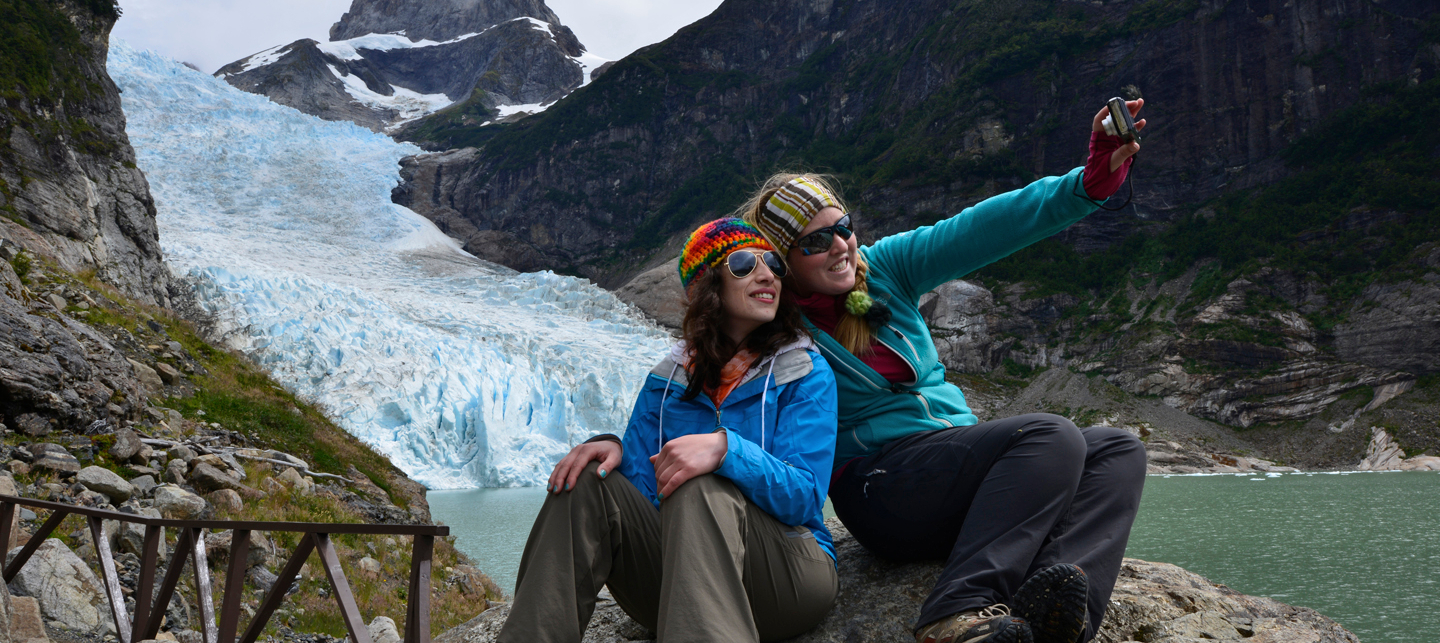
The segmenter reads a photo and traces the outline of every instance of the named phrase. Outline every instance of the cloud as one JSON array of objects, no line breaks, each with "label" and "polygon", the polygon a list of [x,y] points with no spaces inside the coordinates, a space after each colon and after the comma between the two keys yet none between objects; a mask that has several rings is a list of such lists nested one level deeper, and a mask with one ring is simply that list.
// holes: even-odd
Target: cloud
[{"label": "cloud", "polygon": [[[121,0],[123,15],[111,36],[136,47],[150,49],[175,59],[191,63],[208,72],[262,50],[304,38],[327,41],[329,28],[349,7],[352,0]],[[708,14],[720,5],[720,0],[677,2],[670,0],[549,0],[548,4],[591,52],[607,59],[618,59],[637,49],[669,37],[680,28]]]}]

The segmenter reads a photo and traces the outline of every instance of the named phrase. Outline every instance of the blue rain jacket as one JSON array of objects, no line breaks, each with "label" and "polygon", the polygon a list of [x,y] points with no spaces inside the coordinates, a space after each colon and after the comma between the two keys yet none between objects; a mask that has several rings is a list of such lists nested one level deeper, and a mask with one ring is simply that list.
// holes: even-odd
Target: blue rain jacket
[{"label": "blue rain jacket", "polygon": [[805,527],[832,559],[836,558],[831,536],[823,523],[823,507],[828,490],[834,453],[837,421],[836,383],[832,370],[807,339],[801,339],[751,369],[743,383],[733,390],[718,409],[704,393],[690,400],[680,400],[688,384],[683,347],[679,345],[649,373],[639,395],[622,440],[623,454],[619,472],[659,508],[657,483],[650,457],[658,453],[663,442],[684,435],[711,433],[724,427],[729,450],[716,473],[732,481],[750,501],[785,525]]}]

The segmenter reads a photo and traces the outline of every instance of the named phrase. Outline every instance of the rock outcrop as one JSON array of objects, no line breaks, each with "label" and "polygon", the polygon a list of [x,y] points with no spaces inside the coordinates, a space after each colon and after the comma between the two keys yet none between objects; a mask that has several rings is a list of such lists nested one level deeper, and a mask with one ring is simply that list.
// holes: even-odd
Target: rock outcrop
[{"label": "rock outcrop", "polygon": [[[1097,642],[1141,641],[1179,643],[1201,640],[1305,641],[1309,643],[1359,643],[1357,638],[1332,620],[1310,609],[1290,606],[1265,598],[1244,595],[1173,565],[1126,559]],[[890,643],[911,640],[913,620],[941,570],[938,563],[895,564],[876,559],[858,545],[836,519],[828,521],[840,560],[840,592],[835,608],[815,630],[789,640],[793,643]],[[586,643],[617,643],[654,640],[654,634],[630,619],[612,600],[601,600],[585,637]],[[435,643],[491,643],[508,615],[508,604],[491,608],[470,621],[437,637]]]},{"label": "rock outcrop", "polygon": [[[1344,0],[1320,10],[1315,4],[1151,3],[1135,0],[1101,3],[980,2],[965,5],[929,0],[896,8],[891,2],[732,1],[662,43],[635,52],[556,107],[505,130],[452,138],[480,148],[474,156],[420,159],[417,174],[439,173],[434,190],[401,190],[399,201],[426,216],[449,207],[479,230],[500,232],[548,257],[550,267],[570,269],[614,289],[634,276],[676,236],[735,207],[756,180],[779,166],[798,165],[839,171],[857,186],[849,195],[867,240],[927,223],[1037,175],[1064,173],[1084,159],[1087,123],[1110,95],[1143,93],[1160,126],[1147,134],[1143,182],[1136,180],[1138,212],[1098,213],[1065,233],[1083,251],[1107,247],[1147,220],[1170,217],[1181,207],[1238,189],[1270,183],[1288,172],[1277,154],[1308,128],[1356,101],[1369,83],[1432,79],[1439,59],[1423,41],[1421,25],[1435,11],[1431,3],[1412,1],[1377,6],[1363,0]],[[1332,57],[1365,65],[1329,64]]]},{"label": "rock outcrop", "polygon": [[588,56],[579,41],[540,0],[409,2],[389,0],[356,0],[349,11],[331,28],[331,43],[305,39],[266,50],[222,67],[215,74],[241,90],[264,95],[276,102],[328,120],[347,120],[377,131],[392,131],[398,126],[456,102],[465,102],[454,110],[483,115],[485,120],[501,120],[500,105],[549,105],[585,82],[588,68],[599,60]]},{"label": "rock outcrop", "polygon": [[109,33],[119,13],[101,8],[105,3],[62,0],[36,4],[23,25],[41,38],[18,40],[6,56],[32,60],[43,69],[42,78],[10,79],[19,85],[0,88],[8,94],[0,115],[0,213],[0,244],[13,243],[72,272],[89,271],[143,304],[169,306],[172,276],[162,261],[154,203],[127,136],[118,89],[105,71]]}]

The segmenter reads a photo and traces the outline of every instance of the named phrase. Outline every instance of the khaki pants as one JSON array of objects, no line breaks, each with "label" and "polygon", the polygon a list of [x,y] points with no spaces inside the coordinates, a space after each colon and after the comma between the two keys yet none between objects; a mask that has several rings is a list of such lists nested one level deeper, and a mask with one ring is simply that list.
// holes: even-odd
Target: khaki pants
[{"label": "khaki pants", "polygon": [[835,566],[807,528],[784,525],[752,503],[727,479],[711,474],[686,481],[658,510],[622,475],[597,478],[593,462],[569,492],[549,495],[533,527],[520,564],[516,593],[510,615],[497,640],[503,643],[579,643],[594,610],[598,591],[607,584],[620,607],[639,623],[657,632],[659,643],[770,641],[793,637],[814,627],[831,609],[839,588]]}]

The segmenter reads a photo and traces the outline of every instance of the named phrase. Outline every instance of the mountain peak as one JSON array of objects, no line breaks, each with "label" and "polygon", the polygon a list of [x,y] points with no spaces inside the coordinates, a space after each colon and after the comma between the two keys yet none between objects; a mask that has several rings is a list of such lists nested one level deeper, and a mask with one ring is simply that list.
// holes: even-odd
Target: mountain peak
[{"label": "mountain peak", "polygon": [[559,25],[560,21],[542,0],[353,0],[351,7],[330,29],[331,41],[345,40],[369,34],[384,34],[402,32],[412,40],[425,39],[443,41],[467,34],[477,33],[488,27],[517,18],[528,17]]}]

